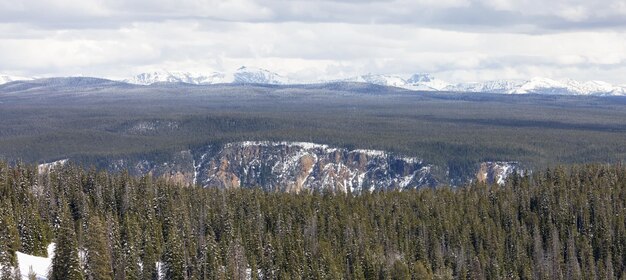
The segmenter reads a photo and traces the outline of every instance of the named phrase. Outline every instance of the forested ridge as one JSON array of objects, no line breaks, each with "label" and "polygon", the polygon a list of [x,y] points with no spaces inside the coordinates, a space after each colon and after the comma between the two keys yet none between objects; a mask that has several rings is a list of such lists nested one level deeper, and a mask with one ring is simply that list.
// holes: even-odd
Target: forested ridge
[{"label": "forested ridge", "polygon": [[265,279],[623,279],[626,275],[626,167],[619,165],[591,165],[554,168],[524,176],[512,175],[504,186],[477,183],[463,187],[365,193],[360,195],[324,193],[279,193],[248,189],[221,190],[213,188],[183,187],[147,176],[139,178],[124,173],[114,174],[69,165],[57,168],[46,174],[37,174],[36,166],[0,164],[0,260],[2,279],[11,279],[17,261],[15,251],[44,256],[49,242],[57,243],[48,279],[157,279],[157,262],[165,279],[241,279],[247,277]]},{"label": "forested ridge", "polygon": [[380,150],[399,155],[420,158],[426,163],[439,167],[432,170],[439,181],[460,186],[474,177],[481,163],[492,161],[517,161],[526,169],[540,170],[560,164],[613,163],[626,161],[626,97],[612,97],[533,95],[469,94],[413,92],[384,87],[337,85],[339,87],[300,86],[226,85],[199,86],[193,85],[154,85],[146,87],[121,88],[97,84],[92,86],[47,86],[19,90],[8,85],[0,88],[0,160],[21,159],[28,163],[44,163],[65,159],[114,172],[109,163],[121,160],[132,162],[147,161],[154,164],[172,163],[180,152],[201,150],[206,147],[244,141],[310,142],[342,148]]}]

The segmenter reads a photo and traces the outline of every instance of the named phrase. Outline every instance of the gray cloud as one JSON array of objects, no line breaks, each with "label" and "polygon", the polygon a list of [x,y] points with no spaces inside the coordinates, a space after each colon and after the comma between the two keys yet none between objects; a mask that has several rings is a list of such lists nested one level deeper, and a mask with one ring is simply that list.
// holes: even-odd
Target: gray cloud
[{"label": "gray cloud", "polygon": [[384,0],[377,1],[357,0],[288,1],[284,0],[236,0],[228,1],[206,0],[22,0],[17,2],[1,1],[0,7],[0,73],[28,75],[73,75],[77,74],[122,77],[140,72],[160,69],[198,71],[231,70],[242,65],[262,67],[303,79],[334,78],[364,73],[392,73],[433,72],[443,78],[459,80],[481,80],[493,78],[526,78],[533,76],[566,77],[603,80],[625,83],[622,73],[626,67],[626,2],[619,0],[586,1],[578,0]]},{"label": "gray cloud", "polygon": [[576,30],[606,28],[624,28],[626,24],[626,4],[620,0],[582,1],[576,0],[527,0],[523,1],[505,0],[400,0],[378,1],[330,0],[314,1],[292,0],[267,0],[263,1],[243,0],[222,1],[216,0],[136,0],[132,1],[116,0],[103,1],[93,0],[80,1],[74,0],[21,0],[18,4],[7,2],[0,5],[0,21],[27,23],[43,28],[64,28],[71,29],[94,28],[116,28],[136,22],[160,22],[168,20],[202,20],[234,22],[313,22],[371,24],[400,24],[479,32],[493,31],[520,32],[552,32],[556,30]]}]

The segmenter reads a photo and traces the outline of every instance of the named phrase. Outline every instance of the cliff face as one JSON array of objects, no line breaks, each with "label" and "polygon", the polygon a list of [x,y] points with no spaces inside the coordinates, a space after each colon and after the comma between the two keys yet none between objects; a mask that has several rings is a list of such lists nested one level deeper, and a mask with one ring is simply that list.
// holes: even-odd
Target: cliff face
[{"label": "cliff face", "polygon": [[491,184],[496,183],[500,185],[504,184],[507,177],[511,175],[515,171],[519,169],[519,163],[515,162],[510,162],[499,161],[495,162],[485,162],[481,163],[475,178],[480,182]]},{"label": "cliff face", "polygon": [[120,159],[109,162],[105,169],[114,172],[119,172],[128,170],[131,174],[140,176],[145,175],[151,175],[164,178],[169,182],[185,185],[190,185],[194,183],[194,154],[190,151],[183,151],[174,154],[170,160],[165,162],[159,162],[157,161],[144,159],[140,160],[134,160]]},{"label": "cliff face", "polygon": [[349,191],[354,192],[395,189],[408,189],[434,186],[438,184],[430,172],[431,167],[418,159],[397,157],[381,151],[363,150],[350,150],[309,143],[279,142],[240,142],[227,144],[220,150],[203,153],[196,164],[196,183],[208,187],[212,186],[224,188],[251,187],[260,187],[266,190],[295,192],[325,189],[344,192]]},{"label": "cliff face", "polygon": [[[164,178],[169,181],[183,185],[196,184],[205,187],[230,188],[261,188],[268,191],[296,192],[319,190],[329,190],[335,192],[348,192],[358,193],[366,191],[415,189],[425,187],[433,187],[440,184],[432,172],[435,167],[417,158],[401,157],[381,151],[369,150],[351,150],[304,142],[236,142],[219,146],[209,146],[199,149],[178,152],[165,161],[142,159],[127,159],[111,160],[103,167],[114,172],[127,170],[134,175],[151,175]],[[485,162],[480,164],[475,177],[480,182],[504,184],[505,179],[519,167],[518,162]],[[40,172],[65,164],[67,160],[40,165]]]}]

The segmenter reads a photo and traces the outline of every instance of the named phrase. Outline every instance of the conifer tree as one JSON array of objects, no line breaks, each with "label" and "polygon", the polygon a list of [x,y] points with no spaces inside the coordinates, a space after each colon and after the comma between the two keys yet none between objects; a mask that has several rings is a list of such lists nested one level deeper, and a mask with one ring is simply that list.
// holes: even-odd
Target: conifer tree
[{"label": "conifer tree", "polygon": [[100,218],[94,213],[89,215],[85,241],[86,256],[85,273],[85,278],[88,280],[109,280],[113,279],[112,262],[110,253],[110,249],[108,246],[106,232]]},{"label": "conifer tree", "polygon": [[431,270],[430,271],[430,266],[426,264],[422,261],[418,261],[414,263],[413,268],[413,279],[431,279],[433,278],[433,274]]},{"label": "conifer tree", "polygon": [[3,243],[0,243],[0,280],[13,280],[13,265],[11,262],[9,253],[6,247]]},{"label": "conifer tree", "polygon": [[154,240],[150,234],[146,234],[144,240],[142,252],[141,257],[142,268],[141,275],[141,280],[155,280],[158,278],[158,274],[156,265],[157,259],[155,249]]},{"label": "conifer tree", "polygon": [[139,264],[140,261],[139,256],[138,247],[136,244],[136,239],[138,235],[139,228],[135,219],[130,217],[130,213],[125,215],[122,226],[121,239],[123,251],[124,265],[124,270],[125,279],[132,280],[139,279],[140,275]]},{"label": "conifer tree", "polygon": [[218,274],[218,270],[220,267],[221,262],[220,261],[220,253],[218,252],[219,248],[216,243],[213,234],[212,230],[210,229],[208,234],[206,238],[206,247],[204,251],[206,255],[204,259],[205,260],[204,269],[204,274],[207,279],[217,279]]},{"label": "conifer tree", "polygon": [[16,254],[18,243],[18,239],[17,232],[8,201],[5,200],[0,203],[0,274],[0,279],[4,280],[7,279],[15,279],[15,274],[19,274],[19,268]]},{"label": "conifer tree", "polygon": [[83,275],[78,255],[78,247],[73,223],[67,203],[62,202],[62,208],[59,228],[56,235],[56,246],[54,250],[54,256],[52,260],[52,267],[48,279],[51,280],[83,280]]},{"label": "conifer tree", "polygon": [[185,280],[186,276],[184,264],[183,250],[182,245],[177,232],[171,228],[168,234],[168,239],[165,245],[165,250],[162,261],[163,261],[163,274],[165,279],[174,280]]}]

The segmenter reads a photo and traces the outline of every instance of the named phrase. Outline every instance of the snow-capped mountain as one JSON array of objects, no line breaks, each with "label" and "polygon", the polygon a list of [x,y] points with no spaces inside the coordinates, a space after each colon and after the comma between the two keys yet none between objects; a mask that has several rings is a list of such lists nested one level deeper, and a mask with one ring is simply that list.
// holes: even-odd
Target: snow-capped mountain
[{"label": "snow-capped mountain", "polygon": [[529,80],[498,80],[479,83],[463,83],[443,88],[447,91],[464,92],[481,92],[490,93],[513,94],[548,94],[571,95],[626,95],[626,88],[621,86],[617,86],[601,81],[595,81],[581,82],[569,79],[563,80],[556,80],[545,78],[536,77]]},{"label": "snow-capped mountain", "polygon": [[409,89],[413,88],[421,90],[431,90],[440,91],[451,85],[444,81],[435,78],[429,74],[417,73],[419,74],[414,74],[408,79],[406,81]]},{"label": "snow-capped mountain", "polygon": [[181,72],[177,71],[173,72],[165,71],[154,71],[156,72],[142,73],[124,81],[131,84],[148,85],[156,83],[177,83],[200,84],[226,83],[230,82],[223,73],[214,72],[209,74],[203,74],[187,72]]},{"label": "snow-capped mountain", "polygon": [[124,81],[131,84],[148,85],[158,83],[182,83],[202,85],[226,83],[247,84],[296,84],[297,82],[288,79],[278,74],[262,68],[253,68],[243,66],[233,72],[226,73],[220,72],[213,72],[208,74],[174,71],[161,71],[142,73]]},{"label": "snow-capped mountain", "polygon": [[366,75],[362,75],[345,79],[338,81],[345,82],[356,82],[372,84],[380,85],[385,86],[402,87],[406,86],[406,80],[398,76],[392,75],[367,74]]},{"label": "snow-capped mountain", "polygon": [[469,83],[462,83],[454,85],[449,85],[443,89],[447,91],[464,92],[473,92],[496,93],[509,93],[513,90],[523,85],[526,81],[514,80],[495,80],[493,81]]},{"label": "snow-capped mountain", "polygon": [[252,68],[243,66],[238,69],[232,74],[233,78],[232,83],[245,84],[297,84],[301,82],[291,80],[278,74],[265,69],[259,68]]},{"label": "snow-capped mountain", "polygon": [[32,80],[34,79],[32,78],[22,77],[18,76],[4,75],[0,74],[0,84],[3,84],[15,81]]},{"label": "snow-capped mountain", "polygon": [[[533,78],[529,80],[495,80],[483,82],[461,83],[450,83],[436,78],[429,74],[417,73],[408,77],[400,75],[372,74],[361,75],[345,79],[312,81],[307,83],[323,84],[343,82],[354,83],[360,83],[401,88],[418,91],[438,91],[472,93],[519,94],[547,94],[570,95],[626,95],[626,86],[619,86],[600,81],[592,81],[582,82],[569,79],[563,80],[555,80],[547,78]],[[173,72],[163,71],[140,74],[124,82],[142,85],[148,85],[156,83],[182,83],[202,85],[223,83],[246,84],[264,84],[281,85],[304,84],[304,82],[290,79],[286,77],[262,68],[251,68],[245,66],[231,72],[214,72],[207,74],[184,72]]]},{"label": "snow-capped mountain", "polygon": [[397,75],[366,74],[368,75],[362,75],[346,79],[339,81],[352,82],[359,82],[387,86],[403,88],[412,90],[433,91],[439,91],[450,85],[443,81],[436,79],[429,74],[414,74],[409,79],[405,79]]},{"label": "snow-capped mountain", "polygon": [[533,93],[546,94],[550,93],[555,94],[594,95],[624,95],[626,92],[626,88],[612,85],[608,83],[600,81],[593,81],[581,82],[569,79],[559,81],[543,78],[534,78],[510,93],[517,93],[515,94],[526,93]]}]

